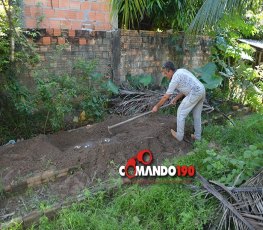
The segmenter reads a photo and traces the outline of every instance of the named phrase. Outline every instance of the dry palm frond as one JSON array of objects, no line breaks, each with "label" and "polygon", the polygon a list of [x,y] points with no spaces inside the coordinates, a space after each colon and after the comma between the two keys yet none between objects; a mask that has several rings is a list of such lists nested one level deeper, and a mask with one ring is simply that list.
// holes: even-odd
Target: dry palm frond
[{"label": "dry palm frond", "polygon": [[[210,181],[210,184],[207,180],[197,173],[197,177],[201,182],[203,186],[206,190],[220,201],[219,212],[221,216],[218,220],[216,224],[217,229],[236,229],[240,230],[247,229],[263,229],[263,169],[257,174],[257,175],[250,179],[239,188],[227,187],[217,182]],[[210,185],[214,184],[215,186]]]},{"label": "dry palm frond", "polygon": [[[129,88],[125,88],[121,90],[120,91],[120,97],[114,100],[112,100],[113,106],[114,104],[113,112],[118,114],[125,115],[133,115],[147,111],[151,110],[154,105],[159,101],[164,94],[164,92],[160,91],[155,91],[149,90],[139,91]],[[209,114],[211,112],[215,109],[211,106],[206,102],[205,102],[202,110]],[[172,96],[168,103],[170,102],[172,98],[178,94],[176,91]]]}]

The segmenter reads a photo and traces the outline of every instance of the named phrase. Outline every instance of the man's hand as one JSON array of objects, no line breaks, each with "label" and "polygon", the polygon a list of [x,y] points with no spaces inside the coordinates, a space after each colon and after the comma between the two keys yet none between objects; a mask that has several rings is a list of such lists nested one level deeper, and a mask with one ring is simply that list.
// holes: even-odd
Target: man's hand
[{"label": "man's hand", "polygon": [[157,112],[159,108],[157,108],[159,107],[155,105],[152,110],[152,112]]},{"label": "man's hand", "polygon": [[176,97],[171,100],[171,104],[175,105],[176,104],[178,99]]}]

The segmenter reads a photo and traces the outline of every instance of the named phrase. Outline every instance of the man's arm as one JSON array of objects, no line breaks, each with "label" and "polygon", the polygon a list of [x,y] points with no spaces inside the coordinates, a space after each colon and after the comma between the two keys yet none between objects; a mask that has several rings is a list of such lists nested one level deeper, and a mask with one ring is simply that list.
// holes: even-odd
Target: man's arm
[{"label": "man's arm", "polygon": [[157,104],[153,107],[152,112],[157,112],[160,107],[170,98],[171,94],[164,94],[164,95]]},{"label": "man's arm", "polygon": [[172,98],[174,99],[170,102],[175,105],[179,99],[180,99],[185,95],[183,93],[178,93],[180,94],[177,94],[175,98]]}]

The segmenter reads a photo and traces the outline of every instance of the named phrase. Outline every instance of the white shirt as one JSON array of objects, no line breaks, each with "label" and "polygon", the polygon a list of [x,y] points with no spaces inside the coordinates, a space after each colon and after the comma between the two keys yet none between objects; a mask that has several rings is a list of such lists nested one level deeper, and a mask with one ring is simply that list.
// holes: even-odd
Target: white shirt
[{"label": "white shirt", "polygon": [[173,94],[174,90],[176,89],[178,90],[185,95],[187,95],[191,92],[192,93],[196,93],[205,90],[204,85],[189,71],[185,69],[181,68],[182,69],[179,69],[174,73],[172,78],[169,84],[166,94]]}]

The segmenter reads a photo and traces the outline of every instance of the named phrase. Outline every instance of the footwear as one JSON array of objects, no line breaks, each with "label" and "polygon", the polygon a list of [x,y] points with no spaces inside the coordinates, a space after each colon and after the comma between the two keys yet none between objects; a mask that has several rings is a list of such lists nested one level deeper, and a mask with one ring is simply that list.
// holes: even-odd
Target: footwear
[{"label": "footwear", "polygon": [[171,133],[173,137],[177,139],[176,136],[176,132],[172,129],[171,128]]},{"label": "footwear", "polygon": [[200,141],[202,139],[197,139],[195,135],[193,134],[191,134],[191,139],[195,141]]}]

